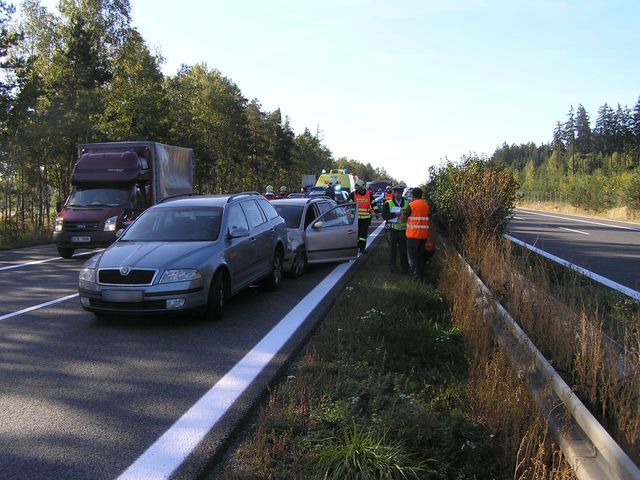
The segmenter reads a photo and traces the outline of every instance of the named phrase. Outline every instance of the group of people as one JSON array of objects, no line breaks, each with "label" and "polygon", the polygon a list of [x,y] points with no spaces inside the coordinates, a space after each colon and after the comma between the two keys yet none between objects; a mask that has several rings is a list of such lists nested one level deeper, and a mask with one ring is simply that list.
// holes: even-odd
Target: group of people
[{"label": "group of people", "polygon": [[274,187],[271,185],[267,185],[265,189],[265,192],[264,197],[268,199],[268,200],[272,200],[280,198],[287,198],[287,197],[289,193],[288,188],[284,185],[280,187],[279,194],[278,196],[274,191]]},{"label": "group of people", "polygon": [[389,258],[389,266],[392,273],[398,272],[398,256],[399,260],[400,273],[410,273],[413,279],[419,281],[423,281],[425,261],[433,255],[435,249],[430,224],[431,206],[422,198],[423,194],[421,189],[417,187],[412,190],[412,197],[411,202],[403,196],[404,187],[400,184],[392,187],[393,196],[383,203],[382,215],[388,229],[390,253]]}]

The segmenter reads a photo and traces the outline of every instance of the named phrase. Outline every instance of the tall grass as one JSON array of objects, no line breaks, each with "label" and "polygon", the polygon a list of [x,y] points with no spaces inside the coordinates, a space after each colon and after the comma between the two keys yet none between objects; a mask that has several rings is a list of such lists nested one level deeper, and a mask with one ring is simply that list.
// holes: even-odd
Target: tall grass
[{"label": "tall grass", "polygon": [[[640,422],[638,418],[638,402],[640,398],[640,371],[638,343],[638,308],[582,279],[576,274],[551,267],[538,257],[516,251],[510,242],[471,233],[463,241],[464,255],[491,290],[495,293],[531,339],[620,444],[637,463],[640,457]],[[477,330],[482,327],[468,324],[472,321],[462,315],[453,317],[468,329],[470,342],[469,351],[476,351],[481,360],[488,343]],[[610,333],[624,344],[624,362],[605,333]],[[451,282],[464,281],[453,278],[440,287],[450,299],[457,294],[450,287]],[[466,309],[471,300],[465,297],[454,301],[454,312],[458,302]],[[624,375],[620,374],[619,367],[624,363],[626,368]]]}]

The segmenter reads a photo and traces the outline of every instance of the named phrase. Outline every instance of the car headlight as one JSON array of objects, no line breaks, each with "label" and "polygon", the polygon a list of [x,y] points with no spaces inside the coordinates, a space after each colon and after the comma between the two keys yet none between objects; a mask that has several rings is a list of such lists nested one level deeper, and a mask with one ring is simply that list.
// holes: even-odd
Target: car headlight
[{"label": "car headlight", "polygon": [[118,216],[114,216],[109,218],[105,221],[104,230],[105,231],[115,231],[118,218]]},{"label": "car headlight", "polygon": [[199,271],[195,269],[177,269],[173,270],[168,270],[164,272],[159,282],[160,283],[169,283],[185,281],[189,281],[201,278],[201,275]]},{"label": "car headlight", "polygon": [[95,273],[95,269],[91,268],[85,268],[87,267],[80,269],[79,276],[79,280],[82,281],[91,282],[95,283],[95,277],[96,279]]},{"label": "car headlight", "polygon": [[61,232],[63,229],[63,221],[62,217],[56,217],[54,221],[54,232]]}]

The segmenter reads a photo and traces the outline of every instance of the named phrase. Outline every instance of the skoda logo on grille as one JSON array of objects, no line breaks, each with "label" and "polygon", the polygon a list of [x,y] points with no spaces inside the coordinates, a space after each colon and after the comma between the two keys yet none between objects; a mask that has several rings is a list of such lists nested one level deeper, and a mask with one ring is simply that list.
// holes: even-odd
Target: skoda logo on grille
[{"label": "skoda logo on grille", "polygon": [[131,269],[129,267],[125,266],[121,267],[120,267],[119,271],[122,276],[126,276],[130,273]]}]

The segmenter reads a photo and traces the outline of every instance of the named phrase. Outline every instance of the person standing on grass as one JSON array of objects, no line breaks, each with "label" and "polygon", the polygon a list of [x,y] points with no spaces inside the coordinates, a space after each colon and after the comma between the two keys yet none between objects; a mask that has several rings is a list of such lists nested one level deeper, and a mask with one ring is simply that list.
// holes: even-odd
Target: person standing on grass
[{"label": "person standing on grass", "polygon": [[358,245],[360,253],[367,253],[366,248],[366,243],[368,234],[368,230],[372,220],[372,215],[375,214],[375,205],[372,193],[366,189],[366,184],[362,179],[358,179],[355,184],[356,190],[349,195],[349,201],[356,203],[358,210]]},{"label": "person standing on grass", "polygon": [[386,223],[388,231],[389,245],[390,250],[389,255],[389,265],[391,273],[398,273],[396,258],[399,251],[400,271],[403,274],[408,273],[409,269],[407,254],[407,239],[406,234],[407,222],[400,220],[402,213],[409,207],[409,202],[403,198],[403,194],[404,186],[400,185],[393,186],[393,197],[384,202],[382,209],[382,216]]},{"label": "person standing on grass", "polygon": [[411,191],[413,199],[399,220],[407,222],[406,232],[408,260],[413,280],[423,281],[424,266],[425,246],[427,238],[431,235],[430,228],[430,220],[431,208],[427,202],[422,198],[422,191],[418,186]]}]

